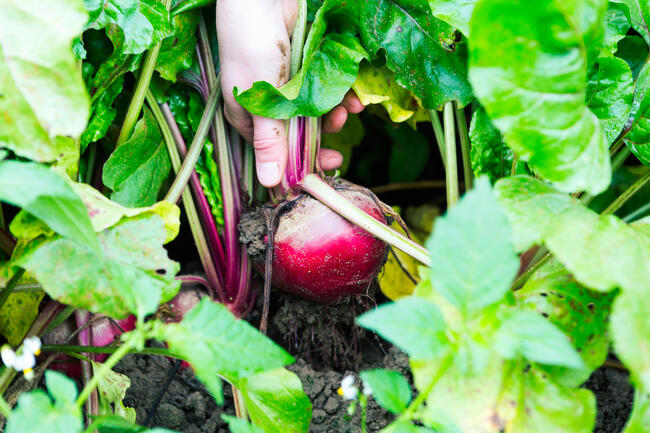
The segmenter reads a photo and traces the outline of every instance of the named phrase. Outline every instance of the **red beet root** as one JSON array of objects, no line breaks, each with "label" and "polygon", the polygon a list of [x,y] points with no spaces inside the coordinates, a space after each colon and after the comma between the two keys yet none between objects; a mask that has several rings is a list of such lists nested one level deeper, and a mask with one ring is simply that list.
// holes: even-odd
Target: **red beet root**
[{"label": "red beet root", "polygon": [[[309,195],[305,194],[297,199],[290,210],[280,216],[274,241],[273,283],[277,286],[305,298],[324,303],[332,302],[346,296],[364,293],[384,263],[387,250],[386,244],[363,229],[349,222]],[[347,189],[343,186],[338,192],[366,213],[382,223],[387,223],[384,214],[371,197],[365,193],[354,189]]]}]

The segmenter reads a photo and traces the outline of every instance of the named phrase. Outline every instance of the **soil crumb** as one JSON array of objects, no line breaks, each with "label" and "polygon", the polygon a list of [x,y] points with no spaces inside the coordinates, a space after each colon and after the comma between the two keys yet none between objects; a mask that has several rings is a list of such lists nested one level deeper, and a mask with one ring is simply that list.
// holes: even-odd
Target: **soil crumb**
[{"label": "soil crumb", "polygon": [[633,405],[634,391],[629,381],[629,375],[626,371],[603,367],[594,372],[584,386],[594,392],[597,402],[597,414],[594,433],[618,433],[622,431],[629,416]]},{"label": "soil crumb", "polygon": [[238,227],[239,233],[239,239],[242,244],[246,246],[248,254],[254,262],[263,263],[266,256],[266,245],[265,238],[267,235],[267,229],[264,214],[262,208],[258,208],[247,211],[242,214]]}]

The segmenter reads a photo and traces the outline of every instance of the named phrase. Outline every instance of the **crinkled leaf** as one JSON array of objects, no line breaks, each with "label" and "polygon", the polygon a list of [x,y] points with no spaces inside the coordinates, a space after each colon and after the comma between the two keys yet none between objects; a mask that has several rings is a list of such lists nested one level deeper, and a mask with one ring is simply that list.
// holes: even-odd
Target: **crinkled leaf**
[{"label": "crinkled leaf", "polygon": [[525,311],[515,310],[509,314],[501,324],[495,335],[495,348],[504,359],[515,359],[518,355],[531,362],[580,369],[584,367],[584,363],[567,338],[557,327],[541,315],[531,311]]},{"label": "crinkled leaf", "polygon": [[356,319],[358,325],[373,331],[397,346],[413,358],[435,358],[447,344],[446,338],[444,334],[444,322],[438,308],[432,303],[422,298],[409,296],[401,298],[394,302],[380,306],[375,310],[366,313]]},{"label": "crinkled leaf", "polygon": [[401,86],[396,82],[394,73],[385,65],[377,66],[367,62],[362,62],[355,83],[351,86],[363,105],[376,104],[381,104],[386,110],[391,120],[397,123],[416,118],[423,117],[428,120],[428,114],[423,108],[419,100],[408,90]]},{"label": "crinkled leaf", "polygon": [[198,175],[201,186],[210,206],[210,209],[217,225],[223,227],[224,222],[222,192],[217,164],[214,157],[214,146],[210,141],[206,140],[200,157],[195,168]]},{"label": "crinkled leaf", "polygon": [[614,54],[617,50],[619,41],[625,37],[630,28],[629,11],[625,5],[610,1],[608,4],[608,8],[605,17],[604,49],[610,54]]},{"label": "crinkled leaf", "polygon": [[546,227],[550,223],[552,215],[560,213],[564,209],[574,206],[577,202],[568,195],[559,192],[543,182],[528,176],[515,176],[499,180],[494,187],[495,195],[506,213],[514,233],[514,240],[516,251],[522,252],[537,244],[541,244]]},{"label": "crinkled leaf", "polygon": [[55,160],[58,156],[51,140],[58,135],[79,137],[86,126],[89,108],[88,96],[72,50],[72,40],[80,34],[87,17],[81,0],[54,0],[43,3],[37,0],[14,1],[2,0],[0,4],[0,93],[0,115],[3,119],[3,127],[0,133],[0,146],[8,148],[21,156],[43,162]]},{"label": "crinkled leaf", "polygon": [[586,190],[594,194],[603,191],[610,183],[611,173],[608,145],[597,118],[586,106],[585,99],[587,87],[585,77],[590,66],[588,58],[591,49],[598,46],[598,35],[602,33],[606,2],[581,0],[562,5],[552,0],[525,1],[521,0],[484,0],[476,4],[471,24],[470,76],[474,91],[494,123],[503,134],[506,142],[521,159],[528,162],[533,170],[565,191]]},{"label": "crinkled leaf", "polygon": [[282,349],[246,322],[235,318],[224,305],[213,302],[206,297],[200,303],[187,313],[180,323],[167,325],[161,328],[157,338],[167,342],[171,350],[186,359],[192,366],[198,377],[206,386],[217,402],[223,402],[219,375],[234,384],[242,379],[253,374],[278,368],[293,362],[293,358]]},{"label": "crinkled leaf", "polygon": [[265,433],[282,433],[288,431],[298,433],[306,433],[309,428],[312,412],[311,402],[303,390],[301,382],[297,375],[283,368],[279,368],[252,375],[237,381],[237,387],[240,391],[245,403],[248,413],[253,424],[262,428]]},{"label": "crinkled leaf", "polygon": [[614,343],[614,348],[618,356],[631,371],[631,377],[638,386],[644,389],[650,389],[650,344],[649,340],[650,330],[650,322],[648,318],[650,314],[650,299],[645,292],[623,291],[614,302],[610,325]]},{"label": "crinkled leaf", "polygon": [[10,203],[23,209],[40,219],[56,232],[79,244],[81,248],[87,247],[99,251],[98,242],[87,213],[86,209],[78,196],[60,175],[45,166],[34,163],[11,161],[1,161],[0,166],[0,200]]},{"label": "crinkled leaf", "polygon": [[[127,391],[131,385],[131,381],[128,376],[111,370],[109,370],[101,379],[97,386],[99,396],[100,414],[117,415],[135,424],[136,416],[136,412],[134,408],[125,407],[123,402]],[[102,364],[91,361],[93,372],[96,375]]]},{"label": "crinkled leaf", "polygon": [[259,427],[258,427],[247,422],[246,420],[232,416],[224,414],[222,414],[222,419],[227,422],[231,433],[265,433],[265,431]]},{"label": "crinkled leaf", "polygon": [[469,37],[469,24],[474,6],[478,0],[429,0],[429,4],[431,8],[432,12],[435,17],[444,21],[460,30],[465,36]]},{"label": "crinkled leaf", "polygon": [[513,161],[513,154],[509,147],[505,144],[499,131],[492,123],[482,107],[480,107],[474,113],[471,120],[469,134],[471,145],[471,149],[470,153],[472,170],[476,176],[487,175],[493,183],[497,180],[510,174]]},{"label": "crinkled leaf", "polygon": [[436,220],[432,237],[427,242],[427,246],[431,253],[432,264],[431,275],[433,286],[450,302],[465,313],[472,313],[501,300],[507,291],[519,268],[519,261],[512,243],[513,235],[505,213],[496,200],[492,192],[487,178],[481,178],[470,192],[444,216]]},{"label": "crinkled leaf", "polygon": [[103,181],[106,186],[112,189],[111,200],[128,207],[141,207],[153,205],[157,200],[164,182],[171,169],[171,164],[169,156],[157,123],[150,110],[145,109],[144,117],[137,122],[134,132],[130,139],[114,151],[104,165],[103,172]]},{"label": "crinkled leaf", "polygon": [[[162,78],[170,81],[175,82],[179,73],[189,68],[192,64],[194,53],[196,46],[196,37],[195,35],[200,16],[199,11],[194,11],[175,15],[172,20],[172,35],[162,41],[160,52],[156,63],[155,70],[159,72]],[[185,2],[184,5],[186,5],[193,2]]]},{"label": "crinkled leaf", "polygon": [[384,51],[388,68],[394,72],[398,84],[413,92],[427,109],[442,109],[445,102],[456,100],[463,106],[472,100],[472,90],[467,79],[466,52],[463,45],[459,45],[451,53],[440,43],[445,29],[442,21],[432,17],[427,0],[399,1],[369,0],[361,2],[353,2],[358,14],[358,29],[363,45],[374,58],[380,51]]},{"label": "crinkled leaf", "polygon": [[591,291],[580,285],[557,261],[553,260],[536,272],[515,295],[521,308],[533,310],[546,317],[569,337],[572,344],[579,352],[586,366],[583,370],[571,370],[558,367],[544,367],[558,382],[574,387],[583,384],[595,369],[602,365],[608,355],[610,343],[608,333],[609,317],[613,295]]},{"label": "crinkled leaf", "polygon": [[623,433],[647,433],[650,422],[650,394],[641,389],[637,388],[635,392],[634,403],[632,411],[623,431]]},{"label": "crinkled leaf", "polygon": [[387,131],[392,140],[391,151],[389,159],[389,180],[391,183],[398,182],[408,182],[416,180],[423,170],[429,159],[429,152],[430,144],[425,136],[416,130],[407,125],[402,124],[396,128],[392,128],[390,124],[387,127]]},{"label": "crinkled leaf", "polygon": [[116,224],[125,217],[132,217],[144,214],[155,214],[161,217],[164,222],[166,235],[164,243],[169,242],[177,236],[180,228],[180,210],[178,206],[166,201],[161,201],[149,207],[133,208],[126,208],[108,199],[100,192],[86,184],[76,183],[71,185],[75,191],[81,198],[87,210],[91,220],[93,227],[96,232],[100,232]]},{"label": "crinkled leaf", "polygon": [[622,130],[628,120],[632,104],[634,83],[631,70],[624,60],[614,57],[600,57],[591,72],[587,88],[587,106],[598,118],[608,141],[613,142]]},{"label": "crinkled leaf", "polygon": [[59,373],[48,370],[45,374],[47,387],[54,401],[42,390],[38,390],[21,394],[18,400],[17,406],[8,420],[5,431],[7,433],[43,432],[60,433],[80,433],[83,429],[83,419],[81,411],[74,406],[74,400],[77,395],[76,385],[72,380]]},{"label": "crinkled leaf", "polygon": [[650,34],[647,23],[650,21],[650,5],[644,0],[611,0],[612,2],[626,5],[628,9],[630,18],[630,23],[633,29],[637,31],[646,41],[650,46]]},{"label": "crinkled leaf", "polygon": [[124,54],[140,54],[153,44],[162,40],[169,33],[169,16],[164,9],[164,5],[156,0],[83,0],[90,17],[87,28],[99,29],[113,25],[119,27],[124,35]]},{"label": "crinkled leaf", "polygon": [[180,265],[168,258],[162,244],[165,239],[165,230],[163,221],[159,216],[147,214],[125,220],[98,234],[101,252],[96,254],[89,249],[65,238],[57,237],[46,239],[39,238],[29,244],[21,254],[13,258],[15,264],[28,270],[42,285],[45,291],[53,298],[70,305],[116,318],[123,318],[132,313],[142,317],[155,311],[159,303],[170,299],[177,293],[180,283],[174,279]]},{"label": "crinkled leaf", "polygon": [[360,376],[365,386],[369,386],[372,391],[372,396],[380,406],[395,414],[400,414],[406,409],[411,400],[411,390],[407,380],[397,371],[382,369],[361,371]]}]

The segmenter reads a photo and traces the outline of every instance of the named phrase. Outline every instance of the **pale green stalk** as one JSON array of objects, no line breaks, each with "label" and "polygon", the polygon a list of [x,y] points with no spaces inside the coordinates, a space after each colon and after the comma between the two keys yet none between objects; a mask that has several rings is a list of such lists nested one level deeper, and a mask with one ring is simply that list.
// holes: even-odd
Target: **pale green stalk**
[{"label": "pale green stalk", "polygon": [[448,209],[458,202],[459,198],[459,192],[456,147],[453,102],[447,102],[444,106],[443,113],[444,131],[444,135],[446,154],[446,177],[447,205]]}]

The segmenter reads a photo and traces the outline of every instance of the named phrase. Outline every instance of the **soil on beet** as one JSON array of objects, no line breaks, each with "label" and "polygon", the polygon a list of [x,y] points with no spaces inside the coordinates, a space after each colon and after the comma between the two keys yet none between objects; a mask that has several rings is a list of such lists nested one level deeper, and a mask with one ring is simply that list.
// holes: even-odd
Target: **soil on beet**
[{"label": "soil on beet", "polygon": [[[399,371],[406,377],[410,377],[407,356],[371,333],[363,331],[354,325],[354,318],[375,304],[369,297],[352,298],[331,306],[323,306],[274,291],[270,322],[270,336],[298,359],[288,368],[299,376],[313,405],[313,415],[310,433],[361,433],[359,410],[351,417],[348,413],[349,404],[336,393],[343,375],[350,373],[357,377],[360,370],[375,368],[386,368]],[[136,409],[138,423],[154,427],[164,427],[186,433],[228,433],[228,428],[221,418],[224,413],[234,415],[231,387],[224,387],[225,405],[219,408],[205,389],[194,377],[190,369],[181,370],[172,362],[163,356],[127,356],[115,369],[130,376],[132,384],[126,395],[125,404]],[[630,412],[633,399],[633,391],[626,372],[611,368],[601,368],[595,372],[585,385],[596,394],[598,409],[595,433],[621,433]],[[368,409],[367,424],[369,432],[378,432],[395,418],[371,400]],[[255,326],[257,317],[254,313],[250,319]]]}]

